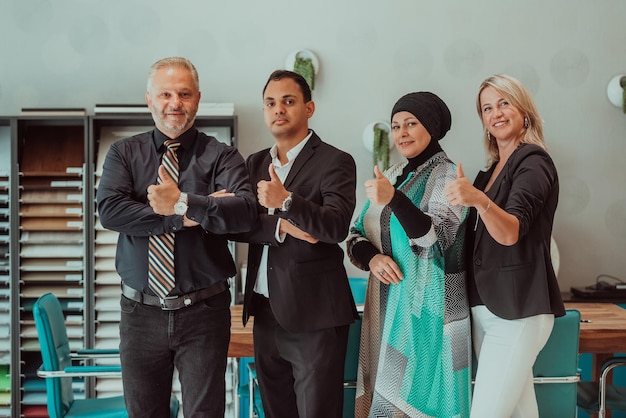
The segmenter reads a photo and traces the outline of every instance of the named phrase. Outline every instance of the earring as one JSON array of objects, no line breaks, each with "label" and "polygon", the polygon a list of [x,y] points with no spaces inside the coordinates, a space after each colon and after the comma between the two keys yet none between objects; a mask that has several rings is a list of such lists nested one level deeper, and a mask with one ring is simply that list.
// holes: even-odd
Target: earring
[{"label": "earring", "polygon": [[530,124],[530,122],[528,116],[525,116],[524,119],[524,128],[527,129],[529,128]]},{"label": "earring", "polygon": [[492,140],[492,138],[490,133],[487,129],[487,137],[489,142],[493,141]]}]

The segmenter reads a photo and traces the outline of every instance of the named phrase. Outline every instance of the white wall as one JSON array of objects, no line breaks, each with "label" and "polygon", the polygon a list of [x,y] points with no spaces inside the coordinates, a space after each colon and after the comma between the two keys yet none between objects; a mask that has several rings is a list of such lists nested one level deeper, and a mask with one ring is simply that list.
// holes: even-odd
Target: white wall
[{"label": "white wall", "polygon": [[[431,90],[446,100],[453,114],[452,129],[441,143],[453,160],[463,162],[466,174],[472,178],[484,163],[480,122],[474,108],[476,89],[483,78],[501,71],[520,78],[531,89],[545,123],[545,137],[560,173],[561,193],[554,234],[560,248],[561,264],[559,278],[562,289],[591,282],[600,272],[626,278],[626,196],[623,163],[626,152],[626,115],[607,101],[606,84],[616,74],[626,74],[626,2],[619,0],[531,0],[527,1],[449,0],[329,0],[272,2],[247,0],[204,1],[122,0],[2,0],[0,23],[0,115],[17,115],[22,107],[65,106],[93,108],[95,103],[142,103],[147,69],[157,59],[174,54],[189,57],[199,69],[204,101],[235,103],[239,120],[239,146],[244,156],[272,143],[261,116],[261,90],[271,70],[283,67],[287,56],[296,49],[311,49],[322,62],[314,94],[317,110],[310,124],[325,140],[353,154],[359,168],[358,207],[365,201],[362,185],[371,171],[371,156],[360,142],[364,126],[375,120],[386,120],[397,97],[410,91]],[[363,274],[346,262],[350,276]]]}]

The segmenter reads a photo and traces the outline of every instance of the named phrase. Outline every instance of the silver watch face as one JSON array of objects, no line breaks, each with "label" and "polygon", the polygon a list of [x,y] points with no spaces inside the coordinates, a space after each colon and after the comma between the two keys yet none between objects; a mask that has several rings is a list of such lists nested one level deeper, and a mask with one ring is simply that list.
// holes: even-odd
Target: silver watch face
[{"label": "silver watch face", "polygon": [[179,215],[183,215],[186,213],[187,209],[187,205],[183,202],[177,202],[174,206],[174,208],[175,214]]},{"label": "silver watch face", "polygon": [[290,207],[292,203],[292,199],[290,195],[288,198],[287,197],[283,203],[282,211],[287,211]]}]

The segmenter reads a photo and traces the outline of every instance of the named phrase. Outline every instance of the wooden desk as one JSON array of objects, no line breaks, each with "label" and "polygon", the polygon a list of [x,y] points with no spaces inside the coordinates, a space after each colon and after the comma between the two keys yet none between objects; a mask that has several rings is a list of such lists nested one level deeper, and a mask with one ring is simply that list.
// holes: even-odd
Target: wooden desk
[{"label": "wooden desk", "polygon": [[228,352],[228,357],[235,357],[239,358],[244,357],[253,357],[254,355],[252,330],[253,326],[253,318],[251,317],[245,328],[242,323],[242,315],[243,305],[233,305],[231,308],[231,337]]},{"label": "wooden desk", "polygon": [[[614,353],[626,353],[626,310],[614,304],[608,303],[575,303],[569,302],[564,304],[567,309],[577,309],[581,314],[581,319],[588,322],[581,322],[580,331],[579,353],[592,353],[594,357],[601,356],[607,357]],[[229,352],[229,357],[253,357],[253,340],[252,336],[253,316],[245,327],[241,323],[243,305],[233,305],[231,309],[231,337]]]},{"label": "wooden desk", "polygon": [[577,309],[581,314],[580,335],[579,352],[597,354],[626,352],[626,310],[612,303],[565,303],[566,309]]}]

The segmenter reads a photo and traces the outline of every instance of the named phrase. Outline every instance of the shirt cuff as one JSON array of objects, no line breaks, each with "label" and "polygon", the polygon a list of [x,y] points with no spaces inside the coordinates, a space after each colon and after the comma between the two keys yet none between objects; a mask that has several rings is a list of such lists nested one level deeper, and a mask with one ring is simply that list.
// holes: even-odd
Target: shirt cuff
[{"label": "shirt cuff", "polygon": [[275,235],[275,239],[276,239],[278,243],[283,243],[285,239],[286,235],[286,233],[280,233],[280,222],[284,221],[286,221],[281,218],[278,218],[278,221],[276,225]]}]

